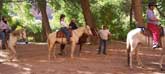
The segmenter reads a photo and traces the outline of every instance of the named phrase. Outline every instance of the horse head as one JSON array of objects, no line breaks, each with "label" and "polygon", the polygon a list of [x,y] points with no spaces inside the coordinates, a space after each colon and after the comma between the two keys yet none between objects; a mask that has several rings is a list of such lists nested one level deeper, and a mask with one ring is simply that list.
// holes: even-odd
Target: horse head
[{"label": "horse head", "polygon": [[23,29],[19,31],[21,32],[20,35],[22,38],[23,39],[25,40],[27,36],[26,35],[26,31],[27,30]]},{"label": "horse head", "polygon": [[26,39],[26,30],[24,29],[18,29],[20,30],[16,30],[12,32],[12,35],[15,36],[19,37],[24,40]]},{"label": "horse head", "polygon": [[91,29],[87,24],[85,27],[85,34],[89,35],[93,35]]}]

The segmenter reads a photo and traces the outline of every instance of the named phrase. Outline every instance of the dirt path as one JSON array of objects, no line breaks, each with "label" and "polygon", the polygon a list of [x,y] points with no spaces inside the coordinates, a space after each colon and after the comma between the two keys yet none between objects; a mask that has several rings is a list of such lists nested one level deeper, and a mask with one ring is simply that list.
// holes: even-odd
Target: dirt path
[{"label": "dirt path", "polygon": [[[123,42],[114,41],[110,43],[112,44],[108,44],[108,53],[105,57],[105,55],[98,55],[96,50],[98,46],[96,45],[87,45],[83,46],[83,49],[82,54],[79,58],[76,50],[75,55],[76,56],[74,59],[70,59],[69,57],[69,53],[65,56],[60,56],[58,55],[56,59],[51,62],[48,62],[47,59],[47,45],[45,44],[38,44],[18,45],[17,47],[17,51],[19,62],[5,62],[0,64],[0,74],[165,74],[165,72],[164,71],[160,71],[158,63],[159,63],[159,55],[160,51],[156,50],[149,49],[147,48],[142,48],[145,50],[141,50],[140,53],[144,66],[144,68],[142,68],[138,67],[134,59],[133,65],[134,67],[135,68],[131,69],[127,66],[127,58],[126,54],[125,43]],[[69,46],[67,46],[66,51],[67,53],[69,50]],[[59,49],[58,46],[57,49]],[[75,48],[78,49],[78,48],[79,47]]]}]

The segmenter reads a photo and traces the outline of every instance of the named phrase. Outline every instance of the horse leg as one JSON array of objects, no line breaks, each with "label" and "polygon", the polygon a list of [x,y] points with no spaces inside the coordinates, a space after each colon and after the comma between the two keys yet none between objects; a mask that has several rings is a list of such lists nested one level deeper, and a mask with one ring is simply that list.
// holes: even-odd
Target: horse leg
[{"label": "horse leg", "polygon": [[16,53],[15,46],[10,46],[9,48],[11,52],[11,55],[9,59],[11,60],[9,61],[17,61]]},{"label": "horse leg", "polygon": [[[56,49],[54,49],[53,52],[53,58],[56,59]],[[53,45],[52,49],[56,46],[54,45]]]},{"label": "horse leg", "polygon": [[71,50],[71,58],[74,58],[74,55],[73,57],[75,48],[76,43],[72,43]]},{"label": "horse leg", "polygon": [[127,61],[129,67],[130,65],[130,49],[131,48],[127,49]]},{"label": "horse leg", "polygon": [[139,55],[138,54],[138,49],[136,48],[135,50],[135,54],[138,65],[143,67],[143,65]]},{"label": "horse leg", "polygon": [[[51,53],[53,48],[53,44],[49,44],[48,49],[48,59],[50,62],[51,58]],[[54,54],[54,56],[55,56],[55,55]]]},{"label": "horse leg", "polygon": [[135,50],[131,48],[129,51],[131,51],[127,54],[129,54],[129,65],[131,69],[133,68],[132,64],[133,54],[133,50]]},{"label": "horse leg", "polygon": [[81,56],[81,52],[83,44],[81,43],[80,43],[78,56]]},{"label": "horse leg", "polygon": [[160,63],[161,72],[163,69],[163,59],[165,55],[163,54],[161,54]]},{"label": "horse leg", "polygon": [[64,48],[65,48],[65,44],[61,44],[60,47],[60,51],[59,55],[65,55]]}]

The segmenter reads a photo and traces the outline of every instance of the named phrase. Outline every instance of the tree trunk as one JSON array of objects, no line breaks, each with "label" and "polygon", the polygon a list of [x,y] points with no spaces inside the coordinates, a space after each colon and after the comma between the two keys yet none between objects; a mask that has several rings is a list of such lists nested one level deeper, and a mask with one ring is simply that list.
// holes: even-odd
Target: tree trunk
[{"label": "tree trunk", "polygon": [[88,43],[90,41],[93,43],[97,43],[97,38],[98,40],[97,35],[98,37],[97,32],[97,30],[95,21],[93,19],[90,8],[89,0],[80,0],[81,2],[80,1],[83,12],[83,14],[85,19],[86,25],[89,25],[92,31],[93,35],[94,36],[89,37]]},{"label": "tree trunk", "polygon": [[41,13],[42,17],[42,21],[43,35],[43,40],[46,41],[48,36],[48,35],[51,31],[48,18],[47,16],[46,7],[46,1],[44,0],[40,1],[40,0],[38,2],[38,7]]},{"label": "tree trunk", "polygon": [[0,0],[0,20],[1,18],[3,5],[3,0]]},{"label": "tree trunk", "polygon": [[131,3],[130,12],[130,25],[129,29],[131,29],[133,16],[132,17],[133,9],[133,3]]},{"label": "tree trunk", "polygon": [[132,0],[133,5],[134,17],[137,23],[137,25],[136,23],[137,27],[145,27],[143,18],[142,13],[142,3],[141,5],[142,1],[140,0]]},{"label": "tree trunk", "polygon": [[90,9],[90,7],[89,0],[79,0],[81,1],[81,5],[83,12],[84,17],[85,19],[86,25],[88,25],[92,28],[96,28],[96,24],[93,19]]}]

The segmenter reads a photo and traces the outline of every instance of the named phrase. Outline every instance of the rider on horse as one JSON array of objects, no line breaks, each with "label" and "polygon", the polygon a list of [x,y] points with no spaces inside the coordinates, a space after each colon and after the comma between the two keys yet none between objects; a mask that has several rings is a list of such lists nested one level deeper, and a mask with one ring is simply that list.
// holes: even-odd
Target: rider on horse
[{"label": "rider on horse", "polygon": [[159,24],[159,20],[154,13],[154,9],[156,5],[154,2],[150,2],[148,5],[147,16],[147,25],[148,29],[152,32],[153,38],[153,49],[156,48],[160,47],[159,46],[159,44],[160,32],[158,22]]},{"label": "rider on horse", "polygon": [[65,19],[65,15],[63,14],[61,14],[60,19],[60,23],[62,27],[61,26],[61,31],[66,35],[67,41],[68,42],[70,42],[70,36],[71,36],[70,32],[69,32],[67,27],[68,27],[64,19]]}]

